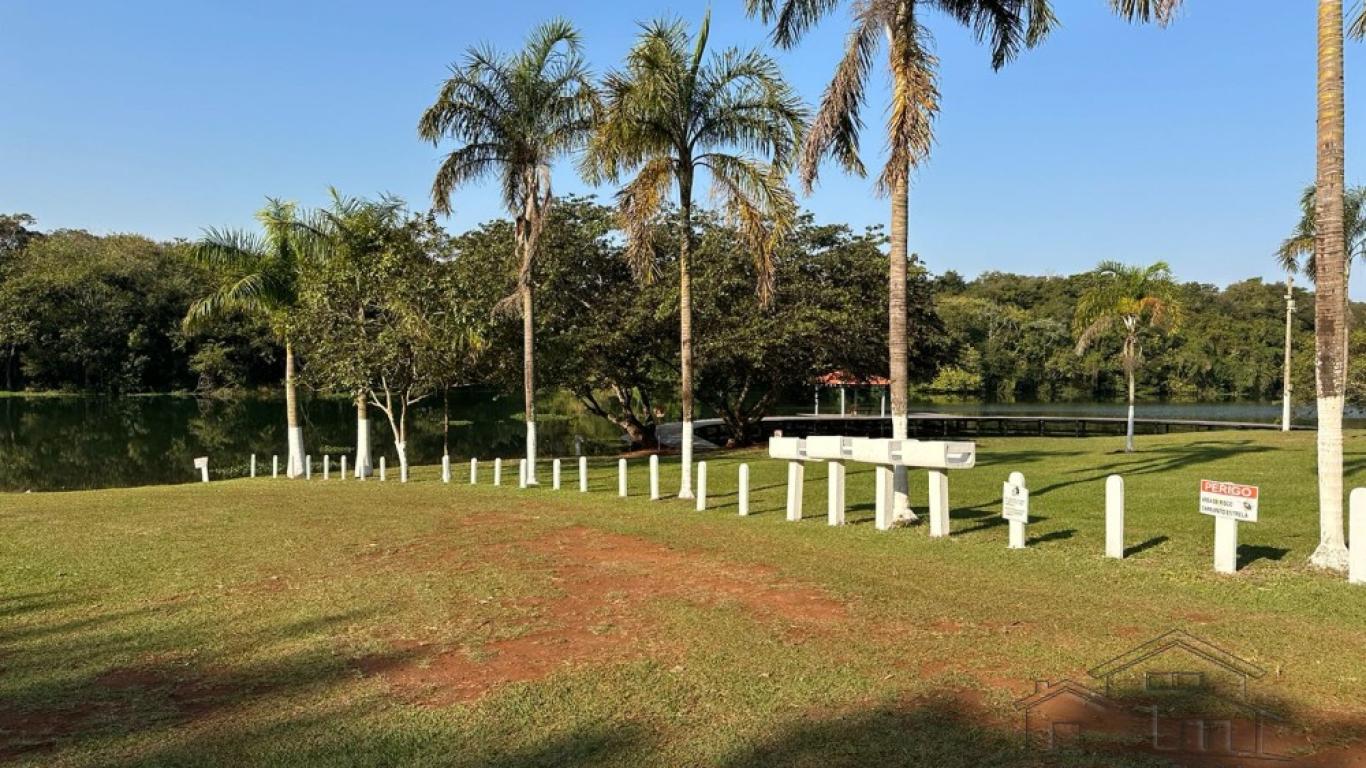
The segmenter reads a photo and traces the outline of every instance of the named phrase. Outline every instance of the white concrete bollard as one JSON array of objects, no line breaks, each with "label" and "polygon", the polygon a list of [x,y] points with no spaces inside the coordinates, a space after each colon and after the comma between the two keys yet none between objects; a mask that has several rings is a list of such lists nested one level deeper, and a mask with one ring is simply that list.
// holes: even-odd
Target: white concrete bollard
[{"label": "white concrete bollard", "polygon": [[257,474],[257,456],[253,453],[250,458],[250,478],[256,478]]},{"label": "white concrete bollard", "polygon": [[1351,491],[1349,505],[1349,583],[1354,584],[1366,584],[1366,488],[1358,488]]},{"label": "white concrete bollard", "polygon": [[787,499],[786,506],[786,520],[791,521],[801,521],[803,514],[804,479],[805,465],[800,461],[788,461]]},{"label": "white concrete bollard", "polygon": [[1235,519],[1215,516],[1214,569],[1217,573],[1234,574],[1237,570],[1237,555],[1238,523]]},{"label": "white concrete bollard", "polygon": [[578,466],[579,488],[580,492],[588,492],[588,486],[587,457],[581,455],[578,459]]},{"label": "white concrete bollard", "polygon": [[387,480],[387,473],[386,456],[380,456],[379,461],[379,478],[382,483]]},{"label": "white concrete bollard", "polygon": [[561,459],[556,458],[552,460],[552,490],[561,490]]},{"label": "white concrete bollard", "polygon": [[889,530],[893,525],[893,505],[894,473],[890,466],[877,464],[874,471],[875,493],[875,529],[880,530]]},{"label": "white concrete bollard", "polygon": [[347,454],[342,454],[340,458],[340,479],[343,480],[347,479]]},{"label": "white concrete bollard", "polygon": [[330,455],[326,454],[325,453],[323,463],[323,480],[330,480]]},{"label": "white concrete bollard", "polygon": [[472,484],[477,484],[478,466],[478,458],[471,458],[470,462],[469,483]]},{"label": "white concrete bollard", "polygon": [[652,454],[649,458],[649,488],[651,500],[660,500],[659,458],[657,454]]},{"label": "white concrete bollard", "polygon": [[950,533],[950,513],[948,476],[946,471],[942,470],[930,469],[928,473],[928,511],[930,526],[930,538],[937,538],[948,537]]},{"label": "white concrete bollard", "polygon": [[450,456],[447,454],[443,454],[442,461],[442,482],[448,484],[451,482],[451,465]]},{"label": "white concrete bollard", "polygon": [[501,457],[495,459],[494,463],[493,486],[501,486],[502,466],[502,460]]},{"label": "white concrete bollard", "polygon": [[707,461],[699,461],[696,466],[697,475],[696,486],[696,511],[705,511],[707,507]]},{"label": "white concrete bollard", "polygon": [[[1026,524],[1019,521],[1009,521],[1009,539],[1008,548],[1013,549],[1022,549],[1026,547]],[[1009,476],[1009,482],[1022,488],[1027,488],[1024,475],[1019,472],[1012,472]]]},{"label": "white concrete bollard", "polygon": [[278,478],[279,472],[279,455],[273,455],[272,460],[272,478]]},{"label": "white concrete bollard", "polygon": [[740,464],[738,471],[738,514],[741,516],[749,516],[749,468],[748,464]]},{"label": "white concrete bollard", "polygon": [[312,466],[312,462],[311,455],[305,455],[305,480],[311,480]]},{"label": "white concrete bollard", "polygon": [[1105,555],[1110,558],[1121,559],[1125,558],[1124,535],[1124,518],[1125,514],[1124,487],[1124,482],[1122,477],[1118,475],[1110,475],[1106,482],[1106,544]]},{"label": "white concrete bollard", "polygon": [[627,496],[627,460],[623,458],[618,461],[618,495],[623,498]]},{"label": "white concrete bollard", "polygon": [[828,461],[827,465],[828,477],[828,502],[827,506],[828,524],[832,526],[845,525],[846,509],[846,467],[843,461]]},{"label": "white concrete bollard", "polygon": [[208,462],[208,457],[199,457],[194,459],[193,466],[201,472],[201,482],[205,483],[209,483]]},{"label": "white concrete bollard", "polygon": [[525,489],[528,484],[528,477],[527,464],[525,459],[519,459],[519,489]]}]

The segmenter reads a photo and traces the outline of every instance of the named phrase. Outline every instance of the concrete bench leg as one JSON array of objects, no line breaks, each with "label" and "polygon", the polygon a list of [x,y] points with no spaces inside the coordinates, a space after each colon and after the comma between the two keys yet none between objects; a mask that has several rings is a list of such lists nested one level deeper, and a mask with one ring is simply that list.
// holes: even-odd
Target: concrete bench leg
[{"label": "concrete bench leg", "polygon": [[928,470],[930,535],[933,538],[946,537],[950,534],[949,494],[948,477],[946,472],[938,470]]},{"label": "concrete bench leg", "polygon": [[894,475],[892,467],[880,464],[875,466],[875,526],[877,530],[889,530],[893,524],[893,495]]},{"label": "concrete bench leg", "polygon": [[786,510],[788,521],[798,521],[802,519],[803,513],[804,467],[803,461],[789,461],[788,468],[787,504]]},{"label": "concrete bench leg", "polygon": [[839,461],[831,461],[827,463],[828,469],[828,525],[837,526],[845,524],[846,499],[846,468],[844,463]]}]

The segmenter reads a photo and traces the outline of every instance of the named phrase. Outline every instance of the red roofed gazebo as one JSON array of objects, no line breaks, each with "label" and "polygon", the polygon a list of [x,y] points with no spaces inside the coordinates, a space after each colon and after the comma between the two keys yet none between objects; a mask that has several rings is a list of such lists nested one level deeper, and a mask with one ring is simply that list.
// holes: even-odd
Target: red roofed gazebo
[{"label": "red roofed gazebo", "polygon": [[855,376],[844,370],[835,370],[817,377],[815,391],[815,415],[820,415],[820,394],[822,389],[831,388],[838,388],[840,393],[840,403],[839,416],[846,416],[846,389],[851,388],[876,388],[881,390],[880,415],[886,416],[886,394],[890,381],[885,377],[874,375],[863,377]]}]

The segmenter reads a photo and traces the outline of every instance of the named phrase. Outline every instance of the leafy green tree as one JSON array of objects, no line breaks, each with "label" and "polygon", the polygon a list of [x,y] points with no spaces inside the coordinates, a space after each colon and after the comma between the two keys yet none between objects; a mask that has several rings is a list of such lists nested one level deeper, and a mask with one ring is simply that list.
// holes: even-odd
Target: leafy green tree
[{"label": "leafy green tree", "polygon": [[[888,340],[894,437],[906,438],[909,391],[905,288],[908,268],[907,227],[910,172],[928,156],[932,142],[932,123],[938,111],[937,58],[931,53],[932,37],[921,12],[935,9],[974,32],[979,41],[989,41],[992,67],[1000,69],[1023,48],[1038,45],[1056,22],[1048,0],[861,0],[852,4],[854,22],[841,60],[824,94],[801,155],[800,176],[808,190],[816,181],[820,163],[830,155],[849,173],[866,174],[859,147],[869,79],[877,53],[885,43],[891,84],[888,126],[888,157],[876,188],[892,197],[889,260],[889,317]],[[748,12],[773,25],[773,41],[782,48],[793,48],[809,29],[842,4],[836,0],[746,0]],[[905,469],[896,472],[895,518],[914,519],[908,508]]]},{"label": "leafy green tree", "polygon": [[446,138],[460,145],[444,159],[431,187],[435,210],[449,214],[451,193],[458,187],[493,175],[499,178],[504,205],[514,217],[514,238],[519,260],[516,293],[503,305],[506,309],[519,304],[523,327],[523,386],[525,399],[527,482],[536,484],[536,438],[533,273],[551,197],[550,168],[557,159],[581,146],[592,128],[596,107],[596,97],[577,31],[567,21],[557,20],[540,25],[531,35],[521,53],[508,57],[489,48],[469,49],[462,65],[454,68],[433,105],[421,116],[418,135],[438,146]]},{"label": "leafy green tree", "polygon": [[193,257],[213,274],[214,283],[209,291],[192,302],[184,318],[185,329],[192,330],[210,318],[234,311],[255,315],[265,320],[285,349],[285,381],[288,453],[287,476],[293,478],[303,474],[303,436],[298,414],[293,338],[300,297],[300,281],[308,268],[306,234],[299,226],[295,205],[271,198],[256,216],[265,234],[261,236],[241,231],[211,229],[193,248]]},{"label": "leafy green tree", "polygon": [[1104,335],[1118,329],[1121,342],[1120,358],[1127,382],[1128,405],[1125,451],[1134,451],[1135,374],[1142,357],[1140,337],[1144,329],[1168,329],[1178,324],[1181,314],[1181,307],[1175,295],[1175,286],[1168,266],[1162,261],[1143,268],[1110,261],[1100,263],[1094,272],[1101,280],[1082,297],[1077,305],[1074,326],[1078,334],[1076,349],[1078,356]]},{"label": "leafy green tree", "polygon": [[784,176],[804,129],[805,111],[799,98],[784,81],[775,60],[757,51],[732,48],[708,57],[709,13],[692,40],[682,22],[657,21],[646,24],[621,69],[606,75],[604,114],[585,157],[584,170],[591,181],[616,180],[633,176],[617,197],[628,242],[627,253],[642,277],[654,277],[653,231],[672,187],[677,195],[680,355],[680,394],[683,424],[680,499],[693,497],[691,468],[694,411],[693,286],[693,195],[700,173],[709,175],[713,194],[743,233],[754,262],[759,296],[766,304],[773,291],[773,251],[795,220],[796,207]]}]

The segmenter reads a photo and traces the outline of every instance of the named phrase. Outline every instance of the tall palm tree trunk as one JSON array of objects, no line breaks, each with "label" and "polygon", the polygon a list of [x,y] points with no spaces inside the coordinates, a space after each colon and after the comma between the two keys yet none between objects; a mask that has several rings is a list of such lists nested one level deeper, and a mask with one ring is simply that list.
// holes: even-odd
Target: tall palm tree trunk
[{"label": "tall palm tree trunk", "polygon": [[[891,192],[892,217],[889,256],[889,272],[888,337],[892,424],[893,439],[904,439],[908,438],[908,411],[907,308],[906,288],[908,259],[907,244],[909,181],[908,173],[900,173],[895,180]],[[910,510],[908,494],[908,478],[906,468],[898,466],[894,469],[893,520],[915,520],[917,516]]]},{"label": "tall palm tree trunk", "polygon": [[1128,394],[1127,399],[1126,439],[1125,452],[1130,453],[1134,452],[1135,407],[1135,362],[1126,360],[1127,390]]},{"label": "tall palm tree trunk", "polygon": [[1320,544],[1311,557],[1312,565],[1335,570],[1345,570],[1347,559],[1343,519],[1343,447],[1342,424],[1345,383],[1346,277],[1344,219],[1344,158],[1345,110],[1343,59],[1343,23],[1342,0],[1318,0],[1318,61],[1316,219],[1316,295],[1315,299],[1317,404],[1318,414],[1317,446],[1320,520]]},{"label": "tall palm tree trunk", "polygon": [[684,170],[679,176],[680,218],[680,254],[679,258],[680,280],[679,289],[681,396],[682,418],[681,451],[681,474],[679,498],[688,499],[694,498],[691,475],[693,444],[693,360],[690,262],[693,236],[691,221],[692,202],[691,197],[692,183],[691,170]]},{"label": "tall palm tree trunk", "polygon": [[287,418],[287,439],[288,445],[287,468],[287,477],[294,478],[304,474],[303,457],[303,441],[302,428],[299,423],[295,376],[295,359],[291,340],[286,340],[285,349],[285,364],[286,368],[285,383]]},{"label": "tall palm tree trunk", "polygon": [[531,281],[527,278],[521,288],[523,328],[523,368],[526,432],[526,484],[536,485],[536,466],[537,448],[535,390],[535,376],[533,298]]},{"label": "tall palm tree trunk", "polygon": [[1292,369],[1293,329],[1295,303],[1293,289],[1294,284],[1293,275],[1287,272],[1286,283],[1286,312],[1284,342],[1283,383],[1282,431],[1290,431],[1292,427],[1293,397]]},{"label": "tall palm tree trunk", "polygon": [[358,392],[355,400],[357,416],[356,450],[354,476],[362,479],[372,474],[372,464],[370,436],[368,414],[368,403],[365,392]]}]

